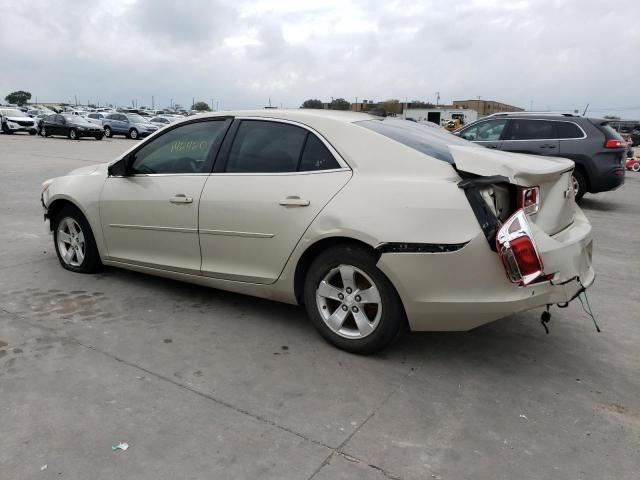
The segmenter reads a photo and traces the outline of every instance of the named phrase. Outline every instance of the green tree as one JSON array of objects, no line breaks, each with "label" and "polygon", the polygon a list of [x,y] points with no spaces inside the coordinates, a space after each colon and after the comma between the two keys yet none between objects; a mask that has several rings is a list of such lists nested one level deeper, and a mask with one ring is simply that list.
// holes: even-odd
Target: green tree
[{"label": "green tree", "polygon": [[424,108],[428,109],[431,108],[435,108],[435,105],[431,103],[416,100],[412,100],[409,104],[408,108]]},{"label": "green tree", "polygon": [[27,103],[32,97],[31,93],[24,91],[15,91],[6,96],[5,99],[8,103],[15,104],[21,106]]},{"label": "green tree", "polygon": [[323,107],[322,101],[317,99],[309,99],[304,101],[301,107],[301,108],[314,109],[322,109]]},{"label": "green tree", "polygon": [[192,110],[203,111],[201,112],[206,112],[210,111],[210,107],[209,106],[206,102],[202,101],[198,101],[198,102],[193,103]]},{"label": "green tree", "polygon": [[395,99],[391,99],[378,103],[378,108],[384,109],[387,113],[398,114],[402,113],[402,106],[399,101],[400,100]]},{"label": "green tree", "polygon": [[329,106],[330,109],[337,110],[350,110],[351,106],[351,104],[346,100],[342,98],[333,99]]}]

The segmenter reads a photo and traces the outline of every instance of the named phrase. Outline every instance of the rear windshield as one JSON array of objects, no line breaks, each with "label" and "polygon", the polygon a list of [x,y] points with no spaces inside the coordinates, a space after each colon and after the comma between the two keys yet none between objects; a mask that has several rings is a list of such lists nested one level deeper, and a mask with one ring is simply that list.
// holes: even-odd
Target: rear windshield
[{"label": "rear windshield", "polygon": [[448,148],[449,145],[475,146],[475,144],[459,138],[440,128],[433,128],[411,121],[388,118],[378,120],[367,120],[354,123],[373,131],[398,142],[413,149],[447,163],[454,164],[453,158]]}]

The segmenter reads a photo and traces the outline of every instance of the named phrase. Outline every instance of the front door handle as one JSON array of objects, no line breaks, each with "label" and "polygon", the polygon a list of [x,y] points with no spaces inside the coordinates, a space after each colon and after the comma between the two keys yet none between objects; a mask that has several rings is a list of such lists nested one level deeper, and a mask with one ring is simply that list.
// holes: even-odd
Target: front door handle
[{"label": "front door handle", "polygon": [[172,203],[177,204],[185,204],[192,203],[194,199],[183,194],[177,194],[172,197],[168,200]]},{"label": "front door handle", "polygon": [[302,207],[310,205],[310,201],[302,199],[298,196],[289,196],[284,199],[280,201],[279,200],[279,205],[284,206],[298,206]]}]

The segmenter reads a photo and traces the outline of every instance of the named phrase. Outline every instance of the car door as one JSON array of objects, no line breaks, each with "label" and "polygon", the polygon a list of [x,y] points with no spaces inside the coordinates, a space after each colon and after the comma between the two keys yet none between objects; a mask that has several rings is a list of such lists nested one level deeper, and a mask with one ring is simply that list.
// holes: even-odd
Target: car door
[{"label": "car door", "polygon": [[100,218],[109,258],[116,261],[193,274],[200,274],[201,257],[198,235],[198,208],[200,196],[222,137],[230,122],[224,118],[193,121],[171,129],[147,142],[119,162],[112,166],[100,196]]},{"label": "car door", "polygon": [[201,197],[199,227],[203,275],[240,281],[268,284],[277,280],[287,260],[305,231],[327,202],[350,180],[352,172],[331,146],[314,132],[303,126],[289,122],[266,119],[237,119],[227,135],[214,171],[207,181]]},{"label": "car door", "polygon": [[500,149],[502,144],[501,139],[507,123],[507,119],[489,119],[478,122],[460,131],[458,135],[462,138],[474,142],[491,149]]},{"label": "car door", "polygon": [[550,156],[559,156],[559,142],[555,126],[555,122],[549,120],[537,119],[510,119],[503,139],[501,149],[510,152]]}]

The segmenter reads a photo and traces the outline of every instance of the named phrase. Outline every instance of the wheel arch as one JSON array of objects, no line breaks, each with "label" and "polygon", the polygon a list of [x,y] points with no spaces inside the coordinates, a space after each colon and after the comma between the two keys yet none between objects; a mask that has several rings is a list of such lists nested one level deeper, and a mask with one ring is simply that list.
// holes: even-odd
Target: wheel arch
[{"label": "wheel arch", "polygon": [[46,217],[49,219],[49,227],[52,232],[53,230],[53,223],[60,212],[64,208],[67,206],[71,206],[77,208],[85,217],[87,219],[89,218],[84,210],[74,201],[67,197],[58,197],[50,203],[47,209]]},{"label": "wheel arch", "polygon": [[381,254],[371,245],[363,241],[352,237],[342,236],[332,236],[323,238],[308,246],[299,258],[296,265],[294,276],[294,294],[298,304],[303,305],[304,289],[304,283],[306,275],[310,266],[317,256],[324,251],[337,245],[348,244],[354,244],[366,249],[378,260]]}]

